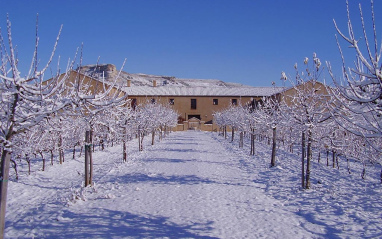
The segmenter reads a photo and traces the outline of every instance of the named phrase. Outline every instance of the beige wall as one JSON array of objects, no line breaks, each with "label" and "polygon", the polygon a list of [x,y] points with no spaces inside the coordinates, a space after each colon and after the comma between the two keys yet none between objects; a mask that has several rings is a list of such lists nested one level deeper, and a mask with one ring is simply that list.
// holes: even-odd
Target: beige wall
[{"label": "beige wall", "polygon": [[[238,105],[245,105],[251,103],[252,99],[260,101],[261,97],[246,97],[224,96],[183,96],[139,96],[129,95],[128,99],[136,99],[136,104],[142,104],[151,103],[152,98],[156,100],[154,101],[165,105],[169,104],[170,99],[174,99],[174,104],[170,106],[178,113],[181,118],[178,126],[172,130],[186,130],[190,124],[182,122],[188,120],[190,116],[196,115],[200,116],[201,124],[199,128],[201,130],[210,131],[218,129],[216,125],[204,124],[213,120],[213,113],[224,110],[232,104],[232,99],[236,99]],[[103,89],[102,83],[99,82],[90,77],[78,73],[72,70],[69,77],[66,82],[67,85],[72,84],[78,76],[84,84],[90,86],[85,90],[92,95],[95,92],[100,93]],[[191,99],[196,99],[196,109],[191,109]],[[213,102],[214,98],[218,100],[218,104],[214,106]],[[112,89],[111,94],[115,93],[117,89]],[[111,87],[106,84],[106,88]],[[119,92],[121,97],[122,96],[121,92]],[[63,77],[63,73],[60,77]]]},{"label": "beige wall", "polygon": [[[212,96],[200,96],[196,97],[190,96],[160,96],[156,97],[144,96],[133,96],[129,95],[129,99],[136,99],[137,104],[141,104],[150,103],[151,99],[155,99],[155,102],[163,104],[168,104],[171,98],[174,100],[174,104],[171,107],[178,112],[180,117],[187,121],[191,115],[200,115],[201,121],[207,122],[213,120],[213,113],[225,109],[231,105],[232,99],[236,99],[238,105],[245,105],[251,102],[251,99],[260,100],[260,97],[243,97],[221,96],[216,97]],[[196,109],[191,109],[191,99],[196,99]],[[218,99],[218,105],[213,105],[213,99]]]},{"label": "beige wall", "polygon": [[[325,85],[319,82],[315,82],[314,85],[312,81],[309,81],[302,84],[295,86],[296,88],[293,87],[288,89],[283,92],[276,94],[276,96],[280,101],[282,97],[287,105],[292,105],[292,103],[294,96],[298,95],[296,87],[297,89],[307,95],[311,93],[313,88],[315,89],[315,94],[320,95],[328,100],[330,99],[329,94]],[[325,102],[322,103],[325,104]]]}]

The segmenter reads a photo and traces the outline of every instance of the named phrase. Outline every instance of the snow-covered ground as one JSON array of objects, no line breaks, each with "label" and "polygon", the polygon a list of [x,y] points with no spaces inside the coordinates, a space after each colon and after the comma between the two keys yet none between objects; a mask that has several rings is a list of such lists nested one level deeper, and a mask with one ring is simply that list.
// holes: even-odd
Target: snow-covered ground
[{"label": "snow-covered ground", "polygon": [[312,172],[313,188],[309,190],[299,190],[300,178],[299,156],[278,150],[278,167],[269,168],[270,146],[256,142],[256,156],[248,156],[249,148],[240,149],[237,142],[232,143],[215,133],[191,131],[172,133],[162,141],[153,146],[149,145],[149,136],[143,152],[138,152],[136,140],[129,142],[129,162],[122,163],[122,146],[109,147],[102,151],[96,151],[94,155],[95,164],[94,187],[82,189],[83,179],[83,158],[72,159],[69,151],[63,165],[48,166],[45,172],[39,171],[42,162],[35,162],[32,174],[28,176],[25,167],[20,168],[20,180],[10,182],[9,189],[6,229],[6,238],[196,238],[375,238],[382,237],[382,187],[378,180],[380,167],[367,167],[367,178],[363,181],[360,176],[361,167],[359,163],[351,162],[352,174],[348,174],[345,162],[341,163],[339,170],[327,167],[325,163],[314,163]]}]

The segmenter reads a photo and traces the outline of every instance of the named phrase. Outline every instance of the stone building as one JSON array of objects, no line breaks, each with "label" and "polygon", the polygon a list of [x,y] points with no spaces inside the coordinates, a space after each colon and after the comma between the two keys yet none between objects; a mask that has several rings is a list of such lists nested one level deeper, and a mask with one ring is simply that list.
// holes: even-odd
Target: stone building
[{"label": "stone building", "polygon": [[179,116],[178,121],[178,125],[175,130],[180,130],[197,129],[209,131],[216,130],[217,126],[213,124],[213,114],[226,108],[232,105],[242,105],[257,104],[264,97],[275,95],[281,91],[282,87],[256,87],[248,86],[236,83],[229,83],[218,80],[202,79],[181,79],[171,76],[161,76],[142,74],[133,74],[122,71],[118,71],[114,65],[108,64],[104,65],[90,65],[81,67],[80,72],[74,71],[70,72],[71,78],[80,77],[85,79],[87,83],[91,85],[90,89],[96,89],[102,80],[106,85],[117,79],[118,85],[122,85],[123,92],[127,93],[130,103],[129,105],[134,108],[137,104],[158,103],[168,105],[178,112]]}]

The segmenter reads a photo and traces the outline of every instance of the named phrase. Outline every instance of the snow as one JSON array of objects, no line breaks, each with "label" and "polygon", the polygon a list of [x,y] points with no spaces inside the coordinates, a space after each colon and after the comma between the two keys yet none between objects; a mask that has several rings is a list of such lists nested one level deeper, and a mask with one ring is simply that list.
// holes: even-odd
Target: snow
[{"label": "snow", "polygon": [[312,173],[313,189],[302,191],[299,187],[299,156],[279,149],[277,167],[269,169],[270,153],[270,146],[256,141],[256,156],[249,156],[248,144],[242,150],[236,141],[231,142],[212,132],[185,131],[172,133],[163,140],[153,146],[149,145],[151,137],[146,137],[144,152],[137,151],[138,145],[135,139],[129,142],[128,163],[122,163],[122,146],[107,147],[104,151],[96,150],[93,156],[95,161],[94,187],[83,188],[83,158],[71,159],[72,153],[68,152],[62,165],[48,166],[45,172],[39,170],[42,164],[41,159],[33,162],[32,174],[28,177],[25,165],[19,161],[20,179],[9,183],[9,190],[6,229],[6,238],[209,238],[358,238],[382,236],[382,220],[381,185],[378,181],[379,166],[368,166],[366,180],[360,180],[361,163],[351,162],[352,174],[348,174],[344,164],[339,170],[326,166],[326,162],[314,163]]},{"label": "snow", "polygon": [[133,87],[129,87],[122,89],[130,96],[233,96],[237,97],[244,96],[254,97],[257,96],[269,96],[277,93],[282,89],[270,87],[212,87],[204,87],[200,86],[190,87],[164,86],[153,87],[147,86],[135,86]]},{"label": "snow", "polygon": [[[273,95],[282,91],[285,88],[279,87],[254,87],[237,83],[224,82],[216,79],[193,79],[177,78],[173,76],[167,76],[153,75],[141,73],[129,73],[122,71],[117,83],[125,87],[121,89],[130,96],[237,96],[235,97],[246,96],[253,97],[260,96],[260,97]],[[83,66],[81,72],[90,77],[96,80],[110,82],[108,83],[114,82],[117,72],[116,70],[103,72],[95,69],[95,65],[86,65],[88,66]],[[104,65],[98,65],[102,68],[108,67],[115,69],[115,66],[110,64],[106,64]],[[130,87],[127,87],[127,81],[130,81]],[[153,87],[153,82],[156,81],[156,87]]]}]

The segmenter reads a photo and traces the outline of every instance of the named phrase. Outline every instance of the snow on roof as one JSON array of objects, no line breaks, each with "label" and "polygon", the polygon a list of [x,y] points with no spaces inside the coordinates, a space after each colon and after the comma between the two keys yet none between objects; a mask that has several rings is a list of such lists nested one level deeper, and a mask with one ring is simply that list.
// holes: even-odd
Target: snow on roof
[{"label": "snow on roof", "polygon": [[278,87],[211,87],[203,87],[199,86],[191,87],[162,86],[155,87],[149,86],[133,86],[131,87],[126,87],[123,89],[128,95],[135,96],[234,96],[238,97],[243,96],[255,97],[256,96],[262,97],[263,96],[269,96],[279,92],[284,88]]},{"label": "snow on roof", "polygon": [[[123,89],[128,95],[135,96],[233,96],[238,97],[243,96],[256,97],[269,96],[280,92],[284,89],[281,87],[254,87],[237,83],[231,83],[213,79],[191,79],[177,78],[173,76],[163,76],[140,73],[129,73],[122,71],[118,79],[117,84],[124,86]],[[102,64],[100,65],[89,65],[81,67],[81,72],[96,80],[101,80],[104,78],[106,83],[114,81],[117,74],[117,71],[115,66],[111,64]],[[153,87],[154,81],[157,86]],[[130,87],[127,87],[128,83],[129,82]]]}]

